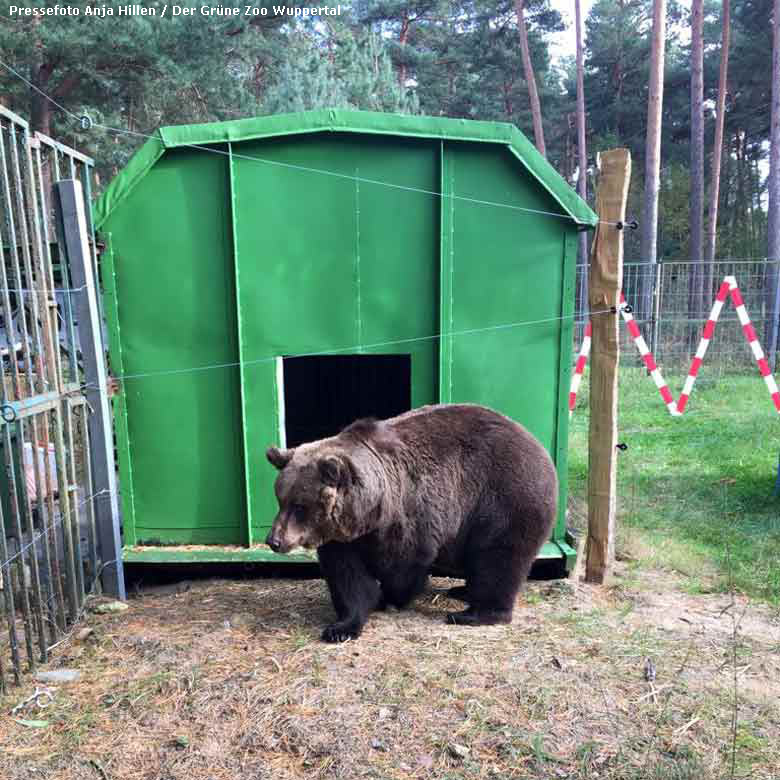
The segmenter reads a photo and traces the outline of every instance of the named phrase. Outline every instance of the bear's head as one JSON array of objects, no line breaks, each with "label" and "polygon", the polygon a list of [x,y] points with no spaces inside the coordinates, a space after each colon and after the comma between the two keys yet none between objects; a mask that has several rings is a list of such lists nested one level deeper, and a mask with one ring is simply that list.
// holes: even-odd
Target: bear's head
[{"label": "bear's head", "polygon": [[296,547],[315,548],[331,541],[347,542],[357,538],[367,532],[366,524],[372,508],[370,476],[362,472],[355,458],[343,449],[313,445],[303,445],[294,449],[269,448],[266,453],[268,461],[280,470],[274,486],[279,509],[265,542],[276,552],[286,553]]}]

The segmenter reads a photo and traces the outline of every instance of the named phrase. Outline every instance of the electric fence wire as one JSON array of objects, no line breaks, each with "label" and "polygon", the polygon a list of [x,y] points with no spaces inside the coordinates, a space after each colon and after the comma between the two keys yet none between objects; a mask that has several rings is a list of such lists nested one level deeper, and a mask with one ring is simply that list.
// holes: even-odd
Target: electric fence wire
[{"label": "electric fence wire", "polygon": [[[327,170],[235,153],[197,144],[181,144],[176,148],[189,148],[239,159],[295,170],[323,175],[410,192],[482,205],[571,220],[571,215],[491,201],[440,192]],[[79,122],[89,118],[79,116],[63,106],[5,62],[0,59],[0,65],[67,115]],[[164,146],[162,137],[120,128],[116,128],[93,122],[90,118],[87,123],[89,128],[98,128],[110,133],[132,136],[154,140]],[[624,223],[599,220],[600,224],[622,228]]]},{"label": "electric fence wire", "polygon": [[683,260],[678,260],[668,257],[659,257],[654,261],[644,260],[640,258],[624,259],[623,265],[636,266],[645,266],[662,265],[668,267],[715,263],[742,263],[746,264],[753,263],[775,263],[780,261],[780,258],[771,258],[766,255],[761,256],[731,257],[697,258],[687,258]]},{"label": "electric fence wire", "polygon": [[[60,514],[58,518],[45,526],[36,534],[32,536],[31,540],[22,546],[4,562],[0,563],[0,571],[5,568],[9,567],[13,561],[24,554],[29,549],[35,545],[38,540],[42,538],[51,530],[57,527],[64,519],[64,515]],[[112,492],[106,488],[95,493],[87,497],[76,505],[75,509],[79,509],[90,501]]]},{"label": "electric fence wire", "polygon": [[[59,640],[52,644],[47,646],[47,653],[66,642],[72,637],[75,630],[78,626],[87,608],[88,603],[85,597],[81,607],[71,622],[70,628]],[[85,585],[85,590],[84,595],[87,596],[93,592],[104,570],[109,567],[118,563],[117,558],[103,562],[93,576],[88,588]],[[47,605],[50,604],[54,597],[52,596],[47,601]]]},{"label": "electric fence wire", "polygon": [[[283,355],[284,359],[327,356],[422,342],[490,332],[575,319],[575,314],[562,316],[500,324],[486,327],[460,330],[417,337],[341,347],[316,351],[288,354]],[[214,369],[242,367],[274,362],[281,356],[268,356],[260,358],[211,364],[193,367],[164,369],[152,371],[111,375],[111,379],[121,381],[160,376],[200,372]],[[612,309],[593,311],[592,315],[618,313]],[[84,388],[95,389],[95,384],[85,384]]]},{"label": "electric fence wire", "polygon": [[[444,193],[321,169],[239,154],[197,144],[185,144],[184,147],[235,158],[340,178],[433,196],[446,197],[482,205],[504,208],[560,218],[571,219],[570,215],[529,208],[503,203]],[[383,347],[510,328],[567,318],[562,317],[545,320],[510,323],[478,329],[473,329],[429,336],[397,340],[290,356],[301,357],[334,354],[350,351]],[[254,360],[214,364],[183,369],[171,369],[152,372],[141,372],[114,377],[118,379],[131,379],[208,370],[215,368],[226,368],[274,361],[277,357],[269,357]],[[0,59],[0,65],[68,116],[78,121],[82,119],[27,79],[10,65]],[[160,137],[126,129],[112,127],[89,120],[88,125],[111,133],[127,135],[154,140],[159,143],[164,143]],[[769,262],[769,257],[757,258],[717,258],[718,262],[760,261]],[[601,224],[623,227],[623,223],[600,220]],[[59,292],[76,293],[85,288],[63,289]],[[26,292],[19,288],[16,292]]]},{"label": "electric fence wire", "polygon": [[[316,168],[229,152],[197,144],[183,144],[184,147],[245,160],[360,182],[428,195],[451,198],[477,204],[560,218],[571,219],[570,215],[529,208],[503,203],[454,195],[372,179]],[[414,343],[431,340],[501,330],[568,319],[577,319],[577,314],[568,316],[517,322],[432,335],[302,353],[285,357],[312,357]],[[227,368],[252,365],[276,361],[276,355],[258,359],[222,363],[186,368],[130,373],[112,377],[117,380],[123,380],[198,372],[219,368]],[[0,65],[68,116],[78,121],[82,119],[27,79],[4,61],[0,61]],[[89,120],[89,128],[94,127],[112,133],[154,140],[162,144],[163,140],[158,136],[96,123]],[[716,262],[777,262],[774,258],[753,256],[737,258],[715,258]],[[83,286],[78,288],[63,288],[54,292],[73,293],[83,291]],[[601,224],[617,226],[623,223],[599,220]],[[36,292],[31,290],[8,288],[14,292]],[[612,310],[590,312],[590,315],[608,313]]]},{"label": "electric fence wire", "polygon": [[26,294],[64,293],[70,294],[75,293],[82,292],[87,289],[87,285],[81,285],[83,286],[72,288],[47,288],[49,289],[37,288],[33,289],[29,288],[2,288],[2,292],[10,292]]}]

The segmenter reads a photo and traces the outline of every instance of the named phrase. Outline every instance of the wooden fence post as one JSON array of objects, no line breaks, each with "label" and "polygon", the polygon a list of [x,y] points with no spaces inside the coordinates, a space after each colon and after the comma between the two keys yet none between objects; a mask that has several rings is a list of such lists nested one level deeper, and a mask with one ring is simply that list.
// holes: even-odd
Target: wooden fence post
[{"label": "wooden fence post", "polygon": [[85,207],[81,182],[74,179],[66,179],[55,183],[56,201],[59,208],[59,222],[71,273],[72,285],[79,291],[75,292],[79,339],[87,388],[85,394],[92,411],[88,416],[88,428],[90,444],[90,459],[93,477],[94,511],[98,533],[99,555],[102,566],[101,580],[104,592],[121,599],[126,599],[123,567],[117,484],[114,461],[113,429],[107,389],[107,380],[101,322],[88,238]]},{"label": "wooden fence post", "polygon": [[592,353],[590,375],[589,475],[588,482],[588,532],[586,550],[585,581],[602,584],[609,574],[614,554],[616,503],[617,434],[620,297],[623,281],[623,231],[613,223],[624,222],[631,167],[630,152],[626,149],[617,149],[600,154],[601,167],[597,195],[597,210],[600,220],[592,246],[589,290],[592,330]]}]

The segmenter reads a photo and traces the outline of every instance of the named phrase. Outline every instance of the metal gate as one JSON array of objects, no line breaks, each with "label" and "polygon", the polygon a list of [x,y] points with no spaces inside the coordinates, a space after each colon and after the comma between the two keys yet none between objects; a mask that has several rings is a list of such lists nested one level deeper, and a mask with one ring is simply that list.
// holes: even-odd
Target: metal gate
[{"label": "metal gate", "polygon": [[[105,560],[106,543],[101,544],[95,518],[116,505],[115,482],[95,484],[95,462],[89,453],[102,443],[90,441],[96,430],[92,414],[101,389],[94,372],[106,377],[99,324],[97,341],[85,342],[100,317],[95,290],[97,259],[92,233],[89,206],[93,160],[41,134],[31,132],[26,121],[0,105],[0,240],[3,256],[0,266],[0,370],[2,379],[0,417],[0,600],[6,631],[0,632],[0,693],[9,679],[8,663],[17,683],[25,665],[31,670],[48,659],[49,648],[61,639],[83,611],[85,596],[99,586],[99,575],[111,568],[108,589],[122,596],[121,561]],[[77,247],[78,225],[65,214],[64,203],[55,209],[54,197],[69,198],[83,189],[87,225],[81,226],[83,252]]]}]

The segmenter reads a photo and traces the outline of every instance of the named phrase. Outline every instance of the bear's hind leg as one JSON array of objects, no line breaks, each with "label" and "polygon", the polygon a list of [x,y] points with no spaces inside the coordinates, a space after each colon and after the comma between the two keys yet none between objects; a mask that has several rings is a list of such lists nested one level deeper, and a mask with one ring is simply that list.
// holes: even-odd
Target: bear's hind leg
[{"label": "bear's hind leg", "polygon": [[450,588],[446,592],[446,596],[451,599],[459,600],[468,603],[471,599],[467,585],[457,586]]},{"label": "bear's hind leg", "polygon": [[467,610],[448,614],[447,619],[449,623],[461,625],[489,625],[511,622],[514,604],[518,591],[530,568],[530,562],[527,566],[512,549],[497,546],[492,548],[472,550],[466,563],[466,584],[462,589],[455,589],[456,595],[451,590],[449,596],[466,601],[469,605]]},{"label": "bear's hind leg", "polygon": [[333,643],[345,641],[359,636],[370,612],[379,606],[381,593],[377,580],[370,575],[355,548],[349,544],[331,542],[318,548],[318,555],[322,572],[329,589],[338,620],[325,628],[321,635],[324,641]]},{"label": "bear's hind leg", "polygon": [[511,623],[512,617],[512,610],[480,609],[474,607],[470,607],[462,612],[447,613],[447,622],[451,624],[460,625],[490,625]]},{"label": "bear's hind leg", "polygon": [[381,584],[384,603],[400,608],[404,607],[425,589],[428,580],[429,566],[415,565],[400,571],[395,571],[389,576],[381,580]]}]

